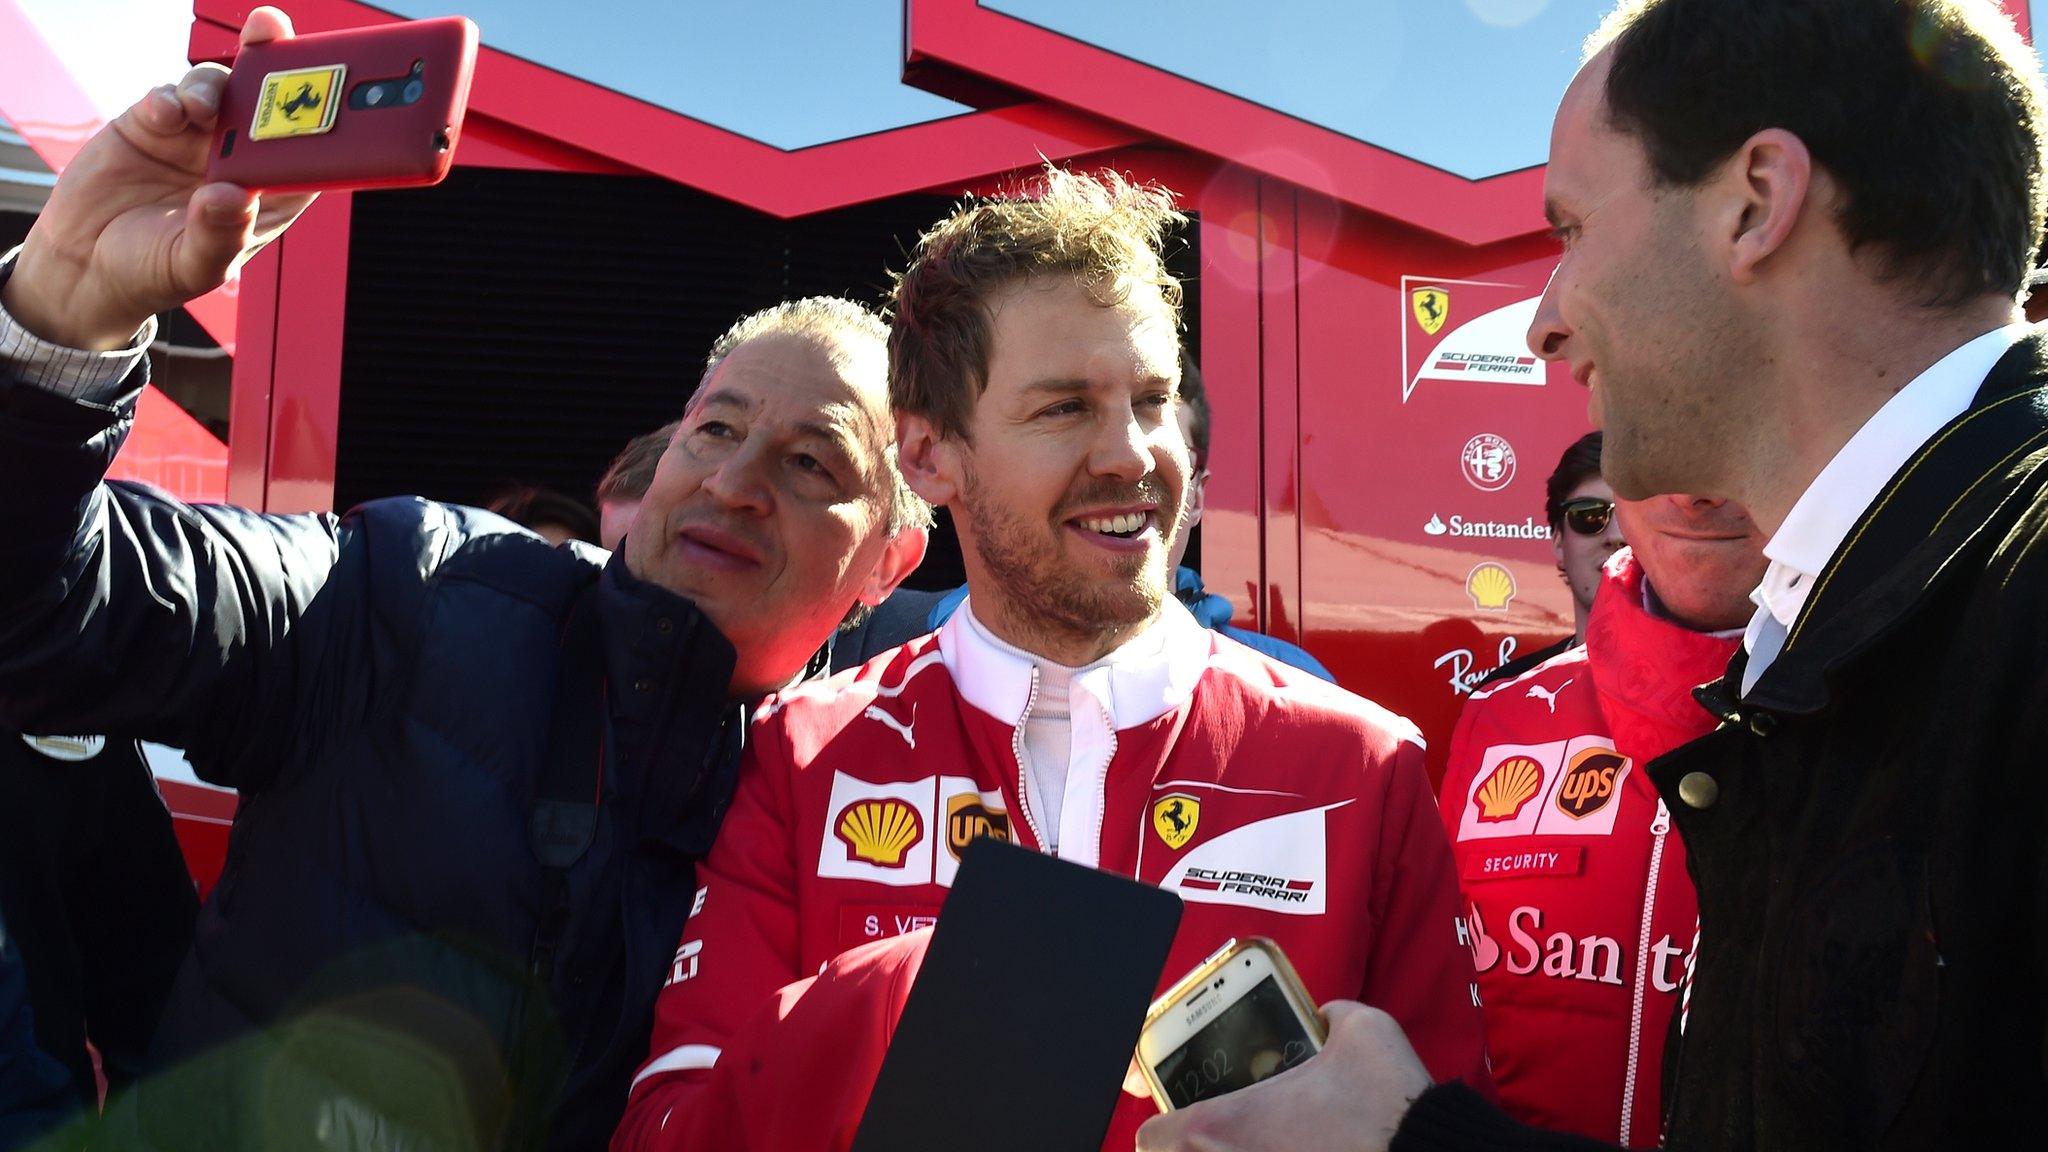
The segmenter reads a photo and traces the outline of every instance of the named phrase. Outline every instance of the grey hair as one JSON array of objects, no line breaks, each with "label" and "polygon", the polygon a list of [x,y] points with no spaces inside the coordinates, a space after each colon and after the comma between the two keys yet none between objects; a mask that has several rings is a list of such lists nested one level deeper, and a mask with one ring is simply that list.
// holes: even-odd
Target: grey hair
[{"label": "grey hair", "polygon": [[[811,340],[842,362],[844,349],[871,342],[882,364],[887,362],[888,324],[873,310],[843,297],[813,296],[782,302],[742,317],[715,340],[708,353],[699,388],[737,347],[751,340],[770,335],[793,335]],[[892,537],[909,528],[928,530],[936,523],[932,507],[907,484],[898,465],[896,449],[893,443],[883,454],[891,488],[887,534]]]}]

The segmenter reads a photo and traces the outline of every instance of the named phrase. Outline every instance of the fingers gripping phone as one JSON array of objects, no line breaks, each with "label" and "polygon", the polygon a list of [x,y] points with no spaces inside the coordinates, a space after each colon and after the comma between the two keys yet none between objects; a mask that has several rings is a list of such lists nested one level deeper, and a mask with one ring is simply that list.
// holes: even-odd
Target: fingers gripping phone
[{"label": "fingers gripping phone", "polygon": [[309,35],[245,46],[235,60],[223,99],[208,164],[207,180],[232,182],[260,192],[433,185],[443,179],[451,167],[467,105],[478,41],[477,25],[463,17],[447,17]]},{"label": "fingers gripping phone", "polygon": [[1321,1049],[1327,1038],[1326,1029],[1306,989],[1279,947],[1266,938],[1231,941],[1153,1002],[1140,1038],[1137,1062],[1147,1086],[1162,1111],[1168,1111],[1243,1088],[1299,1064]]}]

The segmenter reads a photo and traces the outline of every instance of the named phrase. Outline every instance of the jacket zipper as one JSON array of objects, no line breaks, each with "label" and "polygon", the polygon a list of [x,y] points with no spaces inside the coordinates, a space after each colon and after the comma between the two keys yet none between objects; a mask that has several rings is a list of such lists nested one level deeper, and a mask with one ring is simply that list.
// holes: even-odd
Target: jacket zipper
[{"label": "jacket zipper", "polygon": [[1093,831],[1097,854],[1097,867],[1101,864],[1100,854],[1103,828],[1106,817],[1107,791],[1107,776],[1118,749],[1118,737],[1113,718],[1107,709],[1103,709],[1102,713],[1109,740],[1108,754],[1099,771],[1098,801],[1095,813]]},{"label": "jacket zipper", "polygon": [[1057,845],[1049,845],[1033,814],[1029,799],[1030,785],[1023,742],[1025,725],[1035,705],[1039,680],[1039,670],[1035,665],[1030,668],[1030,685],[1025,706],[1013,729],[1012,740],[1013,757],[1017,765],[1018,805],[1026,826],[1031,832],[1040,852],[1057,856]]},{"label": "jacket zipper", "polygon": [[1647,991],[1653,915],[1665,841],[1670,829],[1670,813],[1664,800],[1660,798],[1651,827],[1653,838],[1640,927],[1626,1068],[1621,1106],[1619,1143],[1628,1146],[1640,1064],[1643,1018]]}]

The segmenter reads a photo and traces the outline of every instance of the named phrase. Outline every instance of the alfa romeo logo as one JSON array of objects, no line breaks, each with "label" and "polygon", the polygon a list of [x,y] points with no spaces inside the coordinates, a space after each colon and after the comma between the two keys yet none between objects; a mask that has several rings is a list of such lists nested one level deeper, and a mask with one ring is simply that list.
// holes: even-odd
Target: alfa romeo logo
[{"label": "alfa romeo logo", "polygon": [[1498,492],[1512,483],[1516,470],[1516,457],[1513,448],[1504,438],[1494,434],[1482,433],[1471,438],[1465,445],[1460,456],[1461,469],[1468,483],[1485,492]]}]

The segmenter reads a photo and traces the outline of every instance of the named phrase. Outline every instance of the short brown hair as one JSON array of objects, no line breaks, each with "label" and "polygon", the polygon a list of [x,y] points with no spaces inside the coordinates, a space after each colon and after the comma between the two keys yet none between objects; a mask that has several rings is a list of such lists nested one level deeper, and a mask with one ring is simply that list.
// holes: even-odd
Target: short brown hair
[{"label": "short brown hair", "polygon": [[587,506],[572,496],[542,486],[514,482],[500,487],[487,501],[485,509],[536,532],[544,525],[553,525],[564,530],[568,536],[586,543],[598,544],[600,533],[599,521]]},{"label": "short brown hair", "polygon": [[631,440],[612,462],[596,486],[595,497],[600,504],[643,498],[651,485],[660,460],[680,426],[679,420]]},{"label": "short brown hair", "polygon": [[1546,482],[1545,515],[1553,534],[1562,531],[1565,504],[1573,491],[1588,480],[1600,477],[1603,434],[1597,430],[1586,434],[1568,446]]},{"label": "short brown hair", "polygon": [[965,437],[974,402],[986,388],[991,349],[989,299],[1001,289],[1027,277],[1050,273],[1071,274],[1107,306],[1122,302],[1135,284],[1157,286],[1178,322],[1181,297],[1180,283],[1166,268],[1162,249],[1169,229],[1187,220],[1174,206],[1174,194],[1156,185],[1134,183],[1115,173],[1083,174],[1050,166],[1016,194],[966,202],[921,237],[911,264],[895,283],[888,343],[891,396],[897,412],[927,417],[941,435]]},{"label": "short brown hair", "polygon": [[1197,363],[1184,344],[1180,353],[1180,381],[1177,393],[1179,403],[1188,416],[1191,463],[1197,471],[1206,468],[1211,442],[1210,430],[1211,420],[1204,379]]},{"label": "short brown hair", "polygon": [[1656,179],[1666,185],[1695,186],[1755,133],[1775,126],[1797,135],[1845,193],[1835,221],[1852,247],[1875,247],[1887,276],[1924,282],[1923,300],[1930,306],[1952,306],[1987,292],[2017,298],[2037,255],[2044,217],[2042,78],[2039,64],[1992,0],[1624,0],[1587,43],[1588,54],[1613,47],[1604,99],[1611,124],[1641,141]]}]

